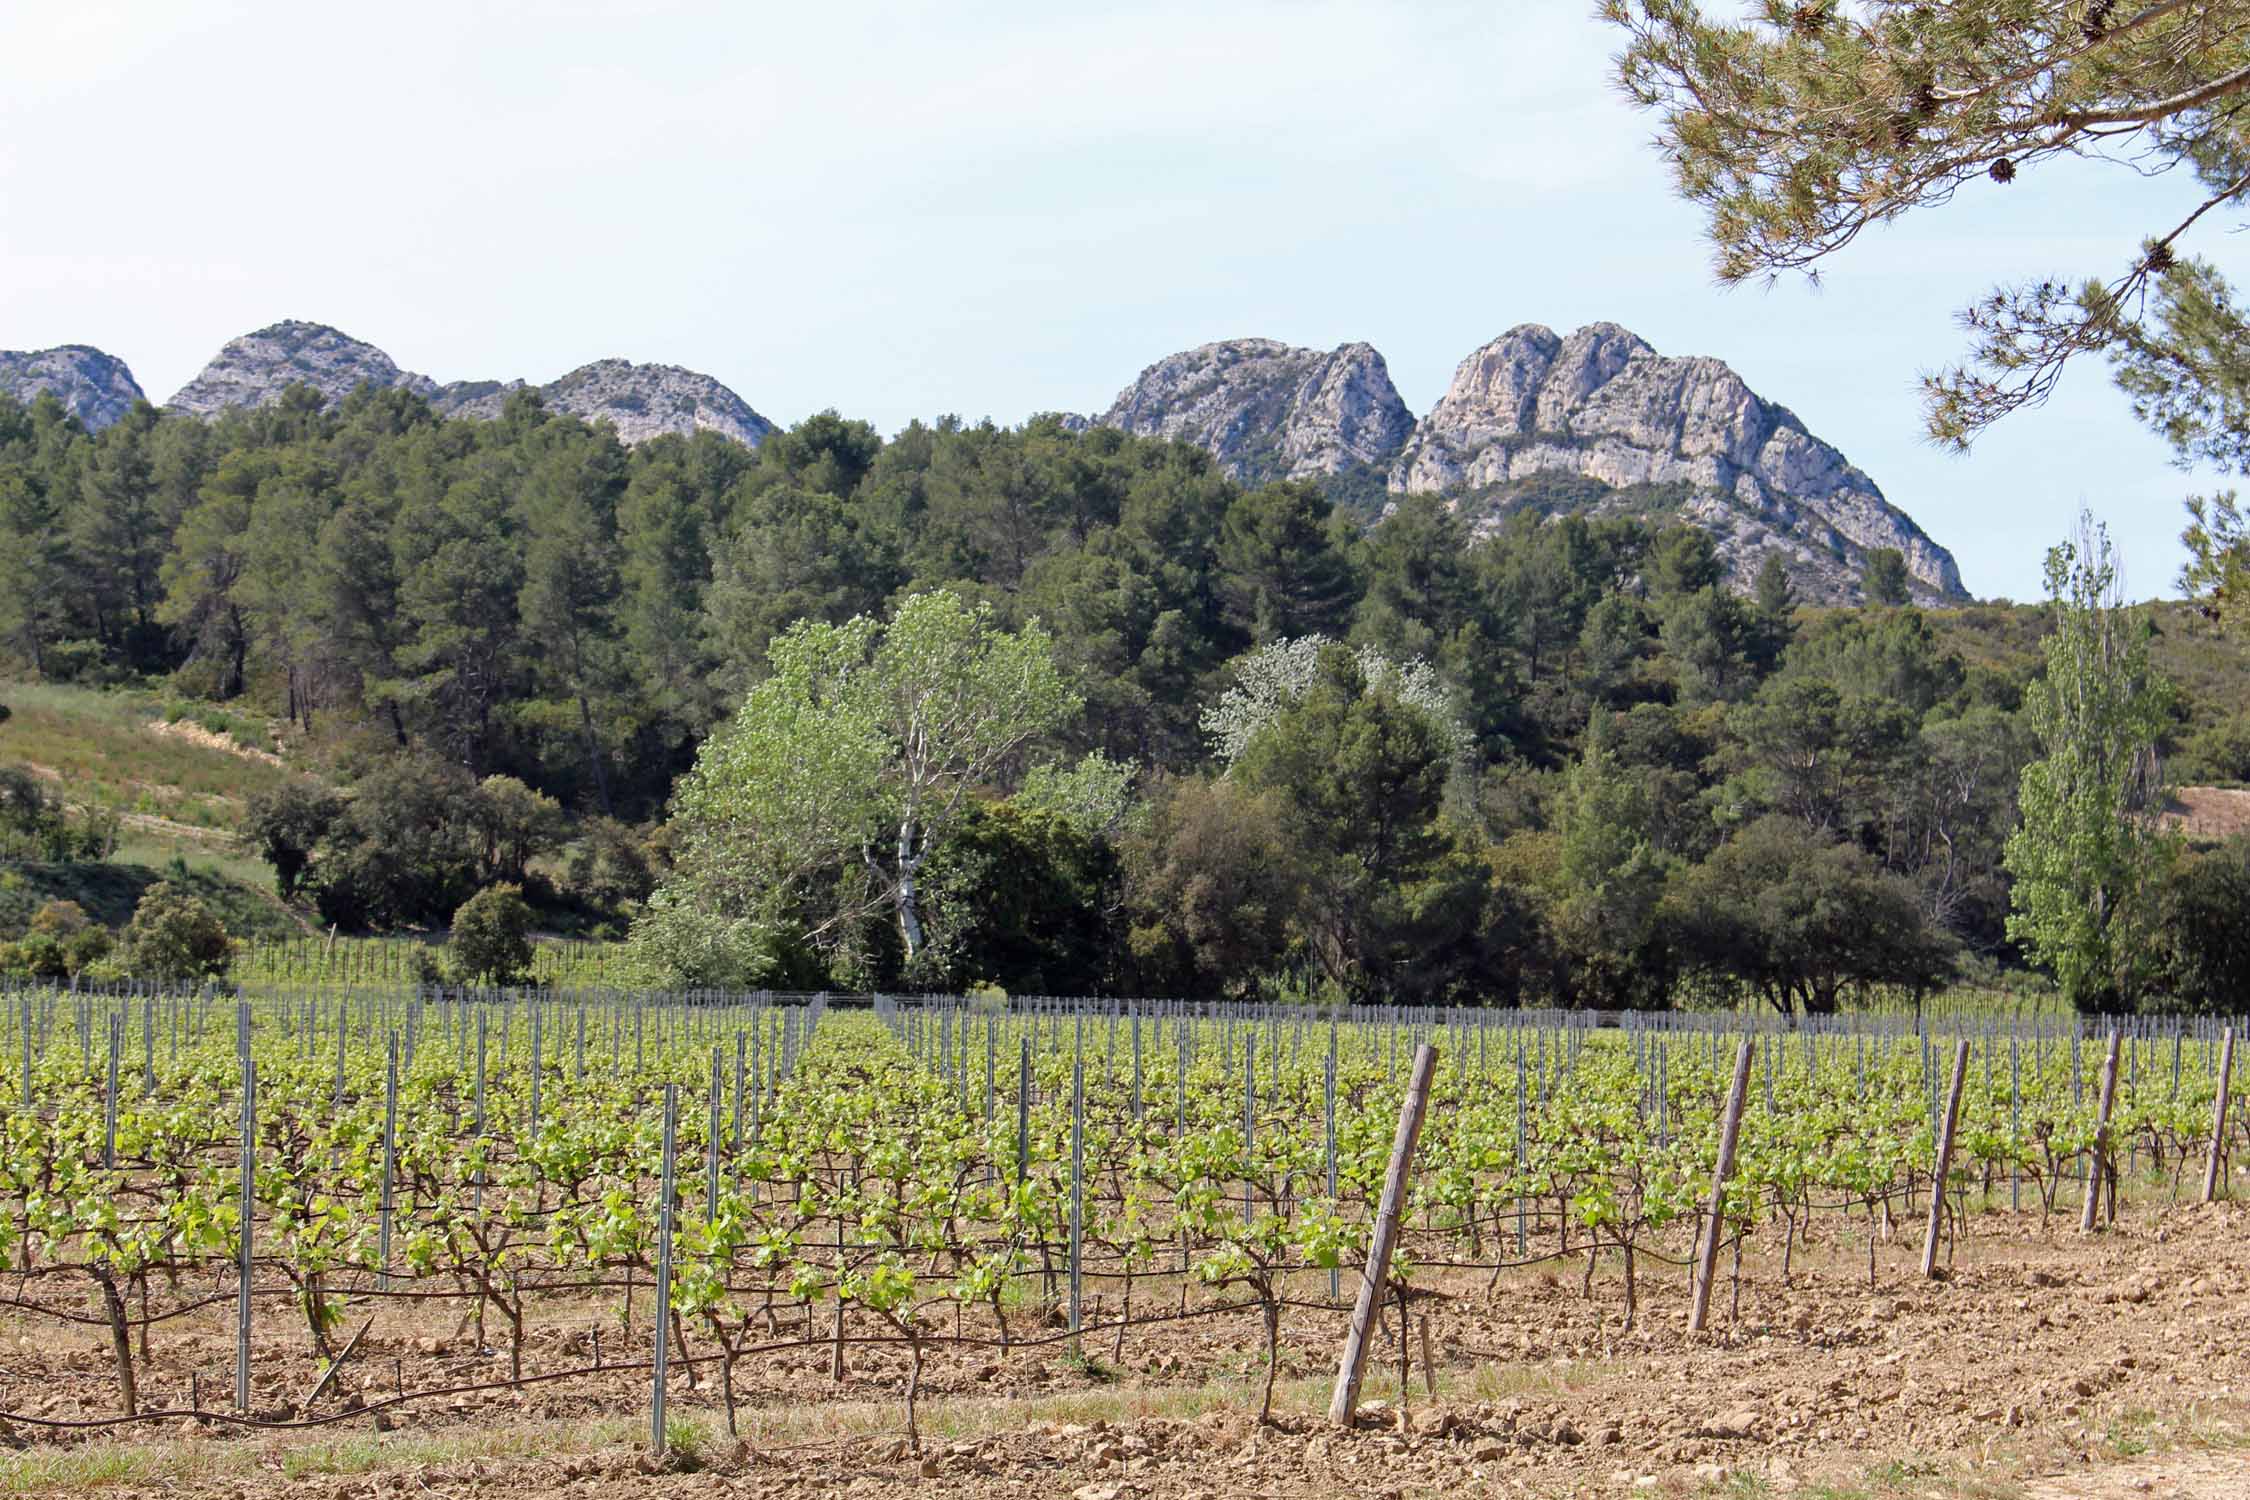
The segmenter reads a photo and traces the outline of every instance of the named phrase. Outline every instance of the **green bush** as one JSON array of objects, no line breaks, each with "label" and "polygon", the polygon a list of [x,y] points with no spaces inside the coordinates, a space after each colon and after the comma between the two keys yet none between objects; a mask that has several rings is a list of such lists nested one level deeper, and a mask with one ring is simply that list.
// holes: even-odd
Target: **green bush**
[{"label": "green bush", "polygon": [[527,979],[532,961],[532,912],[517,886],[502,884],[483,890],[461,906],[453,918],[451,953],[455,975],[464,982],[506,985]]},{"label": "green bush", "polygon": [[123,969],[135,978],[180,984],[225,975],[231,966],[234,946],[221,920],[184,888],[167,881],[152,886],[141,900],[123,936],[119,955]]}]

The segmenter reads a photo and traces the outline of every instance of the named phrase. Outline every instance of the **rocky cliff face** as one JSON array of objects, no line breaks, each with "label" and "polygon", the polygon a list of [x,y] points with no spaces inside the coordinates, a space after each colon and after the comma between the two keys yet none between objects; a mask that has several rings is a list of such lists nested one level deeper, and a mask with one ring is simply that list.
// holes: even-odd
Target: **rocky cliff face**
[{"label": "rocky cliff face", "polygon": [[[496,419],[510,393],[525,387],[525,381],[462,381],[441,386],[425,375],[401,370],[386,353],[323,324],[283,322],[229,342],[200,374],[170,400],[173,407],[209,417],[231,407],[257,407],[271,403],[293,384],[310,384],[332,405],[365,383],[380,389],[405,389],[426,397],[443,416]],[[539,388],[548,407],[590,421],[611,421],[627,445],[664,432],[689,433],[703,427],[753,447],[774,428],[717,379],[681,368],[608,359],[589,364]]]},{"label": "rocky cliff face", "polygon": [[592,421],[611,420],[625,444],[634,444],[663,432],[687,434],[703,428],[755,448],[775,428],[732,390],[711,377],[676,366],[633,363],[613,357],[584,366],[541,388],[549,407]]},{"label": "rocky cliff face", "polygon": [[0,393],[28,405],[42,392],[50,392],[87,430],[98,430],[121,418],[144,394],[124,362],[92,346],[66,345],[39,351],[0,351]]},{"label": "rocky cliff face", "polygon": [[1573,504],[1588,509],[1662,506],[1714,531],[1734,582],[1746,588],[1769,553],[1781,553],[1804,598],[1851,602],[1869,549],[1896,547],[1926,601],[1966,599],[1954,561],[1834,448],[1812,436],[1791,412],[1756,395],[1723,361],[1663,356],[1622,326],[1597,322],[1564,337],[1536,324],[1514,328],[1464,359],[1444,396],[1420,422],[1410,421],[1377,351],[1356,343],[1327,354],[1264,340],[1237,340],[1176,354],[1144,371],[1099,421],[1130,431],[1199,443],[1244,483],[1308,476],[1331,479],[1334,493],[1367,504],[1371,468],[1396,492],[1448,493],[1480,525],[1494,525],[1545,476],[1581,476]]},{"label": "rocky cliff face", "polygon": [[198,375],[170,399],[170,407],[209,417],[231,407],[261,407],[275,402],[291,385],[308,384],[328,403],[339,402],[363,384],[382,389],[403,388],[424,396],[434,395],[438,387],[429,377],[401,370],[384,351],[327,326],[290,319],[229,341]]},{"label": "rocky cliff face", "polygon": [[1382,356],[1367,343],[1348,344],[1328,353],[1263,339],[1244,339],[1206,345],[1150,365],[1098,421],[1132,433],[1179,439],[1208,448],[1232,477],[1248,485],[1286,478],[1326,477],[1389,464],[1413,428],[1413,419],[1392,384]]},{"label": "rocky cliff face", "polygon": [[1748,583],[1769,551],[1780,551],[1810,597],[1851,599],[1868,549],[1898,548],[1925,601],[1966,599],[1954,560],[1834,448],[1811,435],[1791,412],[1756,395],[1729,366],[1714,358],[1665,357],[1616,324],[1595,323],[1563,337],[1540,325],[1520,325],[1470,355],[1392,465],[1389,488],[1396,493],[1433,490],[1470,496],[1538,474],[1575,473],[1616,489],[1653,485],[1687,486],[1686,514],[1720,534],[1721,550],[1737,580]]}]

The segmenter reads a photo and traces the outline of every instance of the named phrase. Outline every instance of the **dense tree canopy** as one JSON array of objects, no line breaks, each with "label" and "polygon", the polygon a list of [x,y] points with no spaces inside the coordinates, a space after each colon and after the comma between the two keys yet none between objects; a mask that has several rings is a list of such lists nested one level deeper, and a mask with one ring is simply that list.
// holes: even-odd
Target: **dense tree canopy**
[{"label": "dense tree canopy", "polygon": [[[88,686],[141,685],[271,724],[292,778],[249,802],[241,832],[288,897],[344,928],[442,926],[478,891],[516,884],[542,926],[634,935],[634,954],[667,981],[815,988],[907,984],[1239,996],[1286,992],[1610,1006],[1662,1005],[1715,987],[1817,1005],[1871,984],[1913,987],[1953,948],[2002,964],[2024,957],[2005,920],[2022,891],[2005,860],[2027,762],[2054,744],[2041,713],[2056,614],[2004,607],[1925,612],[1876,575],[1871,606],[1807,606],[1772,555],[1740,595],[1711,535],[1656,510],[1601,514],[1593,496],[1561,485],[1474,537],[1440,497],[1408,497],[1380,521],[1304,481],[1244,490],[1195,448],[1044,419],[1014,430],[942,420],[883,437],[828,413],[748,449],[706,434],[634,447],[518,393],[495,422],[443,421],[411,393],[364,391],[329,409],[301,390],[273,406],[205,421],[151,410],[89,436],[52,401],[0,405],[0,650],[13,674]],[[2250,779],[2237,641],[2178,611],[2149,645],[2193,680],[2142,727],[2202,775]],[[0,859],[98,859],[116,843],[117,816],[37,771],[0,764]],[[2225,870],[2145,906],[2166,927],[2141,994],[2175,1004],[2210,990],[2191,960]],[[1825,932],[1840,968],[1783,970],[1783,957]],[[1763,945],[1763,969],[1719,961],[1726,943]]]}]

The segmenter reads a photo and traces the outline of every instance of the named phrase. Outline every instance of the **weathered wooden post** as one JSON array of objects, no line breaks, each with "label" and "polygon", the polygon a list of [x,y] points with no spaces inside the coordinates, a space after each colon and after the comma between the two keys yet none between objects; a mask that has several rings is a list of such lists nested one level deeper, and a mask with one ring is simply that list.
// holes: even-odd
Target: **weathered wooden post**
[{"label": "weathered wooden post", "polygon": [[2224,1031],[2219,1064],[2218,1091],[2214,1107],[2214,1121],[2201,1200],[2204,1204],[2214,1201],[2218,1187],[2229,1106],[2229,1093],[2235,1042],[2235,1029],[2229,1025]]},{"label": "weathered wooden post", "polygon": [[1925,1280],[1935,1277],[1937,1250],[1946,1203],[1945,1194],[1970,1046],[1968,1038],[1958,1039],[1948,1096],[1938,1138],[1933,1189],[1921,1268]]},{"label": "weathered wooden post", "polygon": [[2089,1234],[2095,1227],[2103,1186],[2109,1174],[2109,1125],[2115,1094],[2122,1036],[2114,1029],[2110,1035],[2101,1077],[2096,1131],[2087,1189],[2082,1207],[2080,1231]]},{"label": "weathered wooden post", "polygon": [[1418,1047],[1393,1143],[1369,1251],[1328,1413],[1333,1424],[1349,1427],[1353,1419],[1365,1356],[1393,1257],[1409,1172],[1429,1097],[1437,1056],[1436,1049],[1426,1042]]},{"label": "weathered wooden post", "polygon": [[1747,1037],[1739,1044],[1734,1075],[1726,1106],[1713,1181],[1697,1251],[1693,1295],[1688,1331],[1694,1333],[1705,1330],[1719,1240],[1722,1233],[1725,1189],[1734,1162],[1753,1055],[1753,1044]]}]

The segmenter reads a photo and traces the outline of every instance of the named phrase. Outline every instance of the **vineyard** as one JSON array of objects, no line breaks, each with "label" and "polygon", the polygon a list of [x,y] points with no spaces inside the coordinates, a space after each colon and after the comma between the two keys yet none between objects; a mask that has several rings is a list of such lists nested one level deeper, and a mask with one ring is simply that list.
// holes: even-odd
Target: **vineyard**
[{"label": "vineyard", "polygon": [[1649,1289],[1688,1281],[1725,1137],[1733,1137],[1706,1292],[1714,1330],[1741,1323],[1745,1255],[1783,1288],[1808,1275],[1890,1284],[1946,1265],[1976,1239],[2106,1222],[2125,1206],[2225,1197],[2246,1143],[2230,1030],[2211,1025],[1836,1024],[1746,1031],[1736,1018],[1234,1008],[1145,1003],[880,1001],[556,991],[468,995],[362,983],[345,989],[261,984],[245,995],[20,991],[1,997],[10,1088],[0,1258],[16,1272],[9,1310],[26,1346],[63,1339],[102,1351],[2,1389],[5,1428],[36,1448],[154,1420],[268,1429],[439,1421],[492,1391],[569,1390],[578,1410],[641,1413],[660,1448],[669,1417],[698,1412],[722,1428],[823,1378],[886,1393],[909,1451],[922,1449],[918,1402],[1010,1372],[1165,1370],[1183,1336],[1222,1329],[1259,1412],[1273,1414],[1277,1377],[1332,1365],[1362,1272],[1419,1046],[1436,1060],[1372,1335],[1383,1368],[1431,1367],[1431,1323],[1531,1272],[1589,1311],[1589,1349],[1647,1333]]}]

